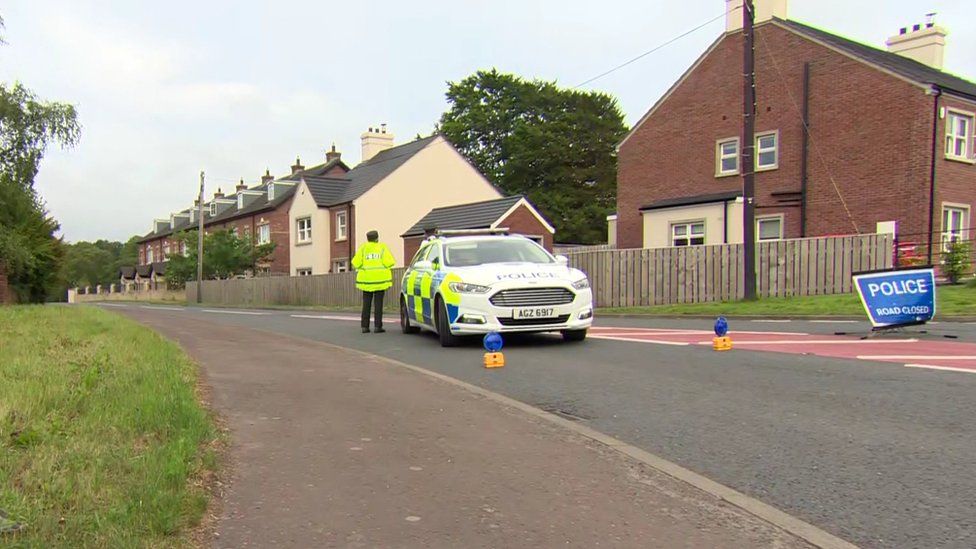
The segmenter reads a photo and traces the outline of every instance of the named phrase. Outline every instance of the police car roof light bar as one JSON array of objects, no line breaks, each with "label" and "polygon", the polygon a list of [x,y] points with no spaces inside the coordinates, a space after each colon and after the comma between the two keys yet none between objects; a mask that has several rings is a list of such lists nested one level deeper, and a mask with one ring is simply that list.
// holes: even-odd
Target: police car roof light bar
[{"label": "police car roof light bar", "polygon": [[505,235],[509,234],[509,228],[496,228],[492,229],[475,229],[453,230],[436,230],[435,235],[440,236],[452,236],[475,235],[493,235],[498,234]]}]

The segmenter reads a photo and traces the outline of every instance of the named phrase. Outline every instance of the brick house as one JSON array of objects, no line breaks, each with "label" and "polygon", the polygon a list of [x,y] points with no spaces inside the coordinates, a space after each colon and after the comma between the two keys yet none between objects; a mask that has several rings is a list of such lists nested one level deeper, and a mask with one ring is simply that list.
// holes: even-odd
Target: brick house
[{"label": "brick house", "polygon": [[430,230],[450,230],[507,229],[513,234],[521,234],[536,241],[552,253],[555,229],[524,196],[512,196],[498,199],[438,208],[433,209],[401,235],[403,242],[403,257],[408,260],[414,256]]},{"label": "brick house", "polygon": [[[297,184],[303,176],[317,177],[322,176],[331,177],[340,176],[350,170],[334,147],[326,155],[326,162],[306,169],[298,159],[288,176],[276,179],[266,171],[260,184],[250,187],[241,182],[235,189],[234,194],[226,195],[218,189],[211,200],[204,204],[204,221],[205,231],[230,230],[239,236],[250,238],[254,244],[276,242],[275,249],[270,259],[258,268],[269,274],[288,275],[290,270],[290,236],[288,212]],[[170,214],[170,218],[154,220],[153,231],[139,240],[139,265],[155,264],[166,261],[172,254],[185,252],[175,237],[181,231],[198,228],[197,207]]]},{"label": "brick house", "polygon": [[393,146],[394,136],[383,127],[362,133],[362,162],[345,174],[320,176],[306,173],[301,175],[288,215],[291,229],[291,274],[299,276],[347,271],[358,244],[366,241],[366,231],[378,230],[381,241],[387,243],[399,266],[404,263],[404,249],[399,237],[432,208],[500,198],[502,194],[446,140],[438,134]]},{"label": "brick house", "polygon": [[[755,148],[757,238],[768,239],[894,231],[901,242],[934,243],[937,251],[941,241],[968,239],[976,200],[976,165],[974,159],[976,84],[941,70],[945,31],[931,22],[905,29],[889,40],[887,52],[786,18],[786,0],[756,0],[755,55],[757,99]],[[742,242],[742,213],[740,153],[742,110],[742,65],[741,0],[730,0],[726,30],[640,120],[619,145],[617,214],[607,219],[617,247],[653,247]]]}]

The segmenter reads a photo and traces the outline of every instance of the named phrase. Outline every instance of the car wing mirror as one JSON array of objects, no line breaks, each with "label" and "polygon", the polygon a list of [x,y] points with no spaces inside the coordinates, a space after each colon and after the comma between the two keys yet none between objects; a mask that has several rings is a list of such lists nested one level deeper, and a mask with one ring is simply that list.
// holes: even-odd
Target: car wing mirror
[{"label": "car wing mirror", "polygon": [[557,264],[565,266],[569,264],[569,259],[567,256],[563,255],[557,255],[555,256],[556,262]]}]

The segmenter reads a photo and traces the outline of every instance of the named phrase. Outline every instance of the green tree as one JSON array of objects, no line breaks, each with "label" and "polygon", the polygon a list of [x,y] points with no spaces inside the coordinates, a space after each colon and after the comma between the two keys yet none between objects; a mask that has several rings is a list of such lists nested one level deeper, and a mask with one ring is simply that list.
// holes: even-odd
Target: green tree
[{"label": "green tree", "polygon": [[969,243],[963,242],[953,242],[948,244],[947,248],[942,257],[942,273],[951,284],[957,284],[971,267],[969,256]]},{"label": "green tree", "polygon": [[41,101],[29,90],[18,82],[10,86],[0,83],[0,259],[3,263],[10,283],[21,301],[43,301],[59,282],[64,251],[60,239],[54,235],[59,228],[58,223],[48,215],[34,187],[34,180],[45,151],[52,141],[68,148],[76,143],[80,134],[76,111],[71,105]]},{"label": "green tree", "polygon": [[[248,238],[238,237],[228,230],[219,230],[204,235],[204,249],[203,274],[205,279],[225,279],[255,271],[258,263],[268,258],[274,251],[275,243],[256,245]],[[176,254],[170,256],[166,272],[167,283],[180,288],[188,281],[196,279],[198,250],[197,230],[183,231],[174,237],[185,245],[186,255]]]},{"label": "green tree", "polygon": [[557,228],[557,238],[564,242],[598,243],[606,240],[606,217],[616,207],[616,145],[627,131],[622,114],[615,99],[608,94],[560,88],[556,83],[536,80],[530,81],[494,70],[480,71],[458,82],[449,82],[446,96],[451,108],[440,118],[439,131],[483,173],[506,193],[526,195]]},{"label": "green tree", "polygon": [[93,242],[80,241],[72,244],[64,244],[65,253],[62,278],[65,288],[84,286],[106,285],[118,282],[119,267],[136,265],[138,257],[138,244],[139,236],[133,236],[125,244],[116,241],[100,240]]}]

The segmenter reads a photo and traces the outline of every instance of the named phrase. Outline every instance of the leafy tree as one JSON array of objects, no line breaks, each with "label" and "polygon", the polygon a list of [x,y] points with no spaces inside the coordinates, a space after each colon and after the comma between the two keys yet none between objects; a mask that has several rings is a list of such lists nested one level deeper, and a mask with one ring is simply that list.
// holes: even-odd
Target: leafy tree
[{"label": "leafy tree", "polygon": [[964,242],[953,242],[948,245],[946,252],[942,255],[942,273],[951,284],[957,284],[960,280],[970,268],[969,253],[969,244]]},{"label": "leafy tree", "polygon": [[0,83],[0,261],[3,261],[9,282],[21,301],[43,301],[58,282],[64,252],[60,239],[54,236],[59,227],[58,223],[48,215],[34,187],[34,179],[47,146],[54,142],[66,147],[75,145],[80,134],[76,111],[72,105],[39,101],[33,93],[18,82],[10,86]]},{"label": "leafy tree", "polygon": [[83,241],[64,245],[65,253],[63,272],[63,280],[65,287],[89,286],[113,284],[118,282],[118,272],[120,267],[136,265],[138,258],[138,242],[139,236],[133,236],[125,244],[116,241],[98,240],[94,242]]},{"label": "leafy tree", "polygon": [[458,82],[449,82],[446,96],[451,108],[441,116],[439,131],[483,173],[506,193],[526,195],[557,228],[557,239],[566,242],[595,243],[606,241],[606,217],[616,206],[616,145],[626,132],[623,116],[614,98],[607,94],[560,88],[555,82],[531,81],[493,70],[478,72]]},{"label": "leafy tree", "polygon": [[[268,258],[274,251],[275,243],[256,245],[248,238],[237,237],[230,230],[220,230],[204,235],[204,249],[203,274],[205,279],[225,279],[255,271],[258,263]],[[174,254],[170,256],[166,272],[167,283],[181,288],[187,280],[196,280],[197,268],[197,230],[183,231],[174,237],[185,245],[186,255]]]}]

